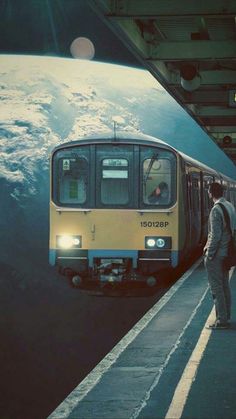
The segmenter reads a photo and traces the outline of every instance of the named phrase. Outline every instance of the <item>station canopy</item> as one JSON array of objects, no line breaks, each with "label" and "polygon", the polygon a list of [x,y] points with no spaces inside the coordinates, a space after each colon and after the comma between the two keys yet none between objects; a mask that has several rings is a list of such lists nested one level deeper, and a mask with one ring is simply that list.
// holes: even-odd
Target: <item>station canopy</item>
[{"label": "station canopy", "polygon": [[236,0],[138,0],[89,0],[90,5],[104,20],[123,42],[163,86],[196,121],[236,165]]}]

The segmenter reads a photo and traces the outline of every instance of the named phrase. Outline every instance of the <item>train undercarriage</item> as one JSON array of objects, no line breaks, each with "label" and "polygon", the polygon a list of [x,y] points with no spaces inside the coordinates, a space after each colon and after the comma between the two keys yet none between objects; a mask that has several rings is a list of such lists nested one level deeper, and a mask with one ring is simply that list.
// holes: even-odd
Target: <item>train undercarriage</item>
[{"label": "train undercarriage", "polygon": [[[80,289],[98,289],[102,290],[113,289],[122,289],[144,287],[148,287],[152,288],[156,286],[158,282],[158,277],[156,271],[156,267],[150,264],[139,263],[136,269],[132,264],[132,259],[128,258],[94,258],[93,263],[93,267],[88,268],[86,264],[81,270],[82,264],[79,270],[60,265],[59,268],[59,272],[67,277],[73,286]],[[162,263],[162,270],[164,267]]]}]

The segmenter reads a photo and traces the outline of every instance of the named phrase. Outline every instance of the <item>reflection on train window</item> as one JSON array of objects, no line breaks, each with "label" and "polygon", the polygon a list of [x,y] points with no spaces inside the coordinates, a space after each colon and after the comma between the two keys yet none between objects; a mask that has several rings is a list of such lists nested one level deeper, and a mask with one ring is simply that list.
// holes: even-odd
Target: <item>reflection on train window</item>
[{"label": "reflection on train window", "polygon": [[127,204],[129,199],[128,182],[128,160],[119,158],[107,158],[102,160],[102,168],[101,191],[101,201],[103,204],[116,205],[114,204],[122,205]]},{"label": "reflection on train window", "polygon": [[197,172],[196,174],[192,173],[191,176],[191,186],[192,200],[192,204],[193,208],[192,208],[194,213],[197,214],[200,209],[200,194],[199,179],[199,175]]},{"label": "reflection on train window", "polygon": [[59,161],[59,202],[63,204],[84,204],[86,200],[86,189],[88,173],[88,165],[87,161],[83,158],[61,158]]},{"label": "reflection on train window", "polygon": [[212,207],[212,201],[209,197],[208,191],[209,189],[210,184],[214,181],[214,179],[211,175],[205,174],[203,174],[203,184],[204,204],[205,214],[209,215],[210,208]]},{"label": "reflection on train window", "polygon": [[145,159],[143,162],[143,202],[148,205],[169,205],[171,201],[171,163],[169,159],[165,158],[160,158],[157,157]]}]

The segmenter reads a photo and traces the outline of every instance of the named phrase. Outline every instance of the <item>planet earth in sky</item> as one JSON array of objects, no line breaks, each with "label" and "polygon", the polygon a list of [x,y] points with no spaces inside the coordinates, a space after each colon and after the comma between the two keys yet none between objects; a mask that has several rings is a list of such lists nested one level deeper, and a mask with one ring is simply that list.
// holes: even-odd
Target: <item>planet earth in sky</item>
[{"label": "planet earth in sky", "polygon": [[[1,232],[0,243],[2,250],[0,256],[0,263],[5,264],[21,271],[24,277],[31,274],[33,266],[38,266],[39,262],[38,254],[44,255],[47,260],[48,240],[49,163],[51,149],[64,142],[76,140],[82,136],[113,130],[115,118],[119,130],[130,132],[142,132],[159,138],[194,158],[235,178],[235,166],[190,117],[146,70],[78,59],[68,59],[44,56],[0,55],[0,93],[1,97],[0,130],[1,145],[0,150],[0,226]],[[12,258],[14,252],[14,265]]]},{"label": "planet earth in sky", "polygon": [[48,169],[48,161],[50,152],[53,147],[65,141],[75,140],[82,136],[113,130],[113,118],[119,122],[119,131],[138,131],[158,137],[189,155],[231,176],[235,173],[233,164],[212,142],[191,118],[170,96],[147,71],[133,68],[89,61],[46,57],[24,56],[0,56],[0,84],[1,104],[0,123],[1,143],[0,176],[8,181],[12,196],[16,199],[37,193],[38,181],[38,173]]},{"label": "planet earth in sky", "polygon": [[[4,385],[1,394],[6,417],[47,417],[40,409],[47,409],[47,400],[52,403],[68,391],[68,387],[79,381],[92,361],[101,357],[103,349],[116,343],[120,332],[134,322],[135,313],[145,312],[149,304],[148,299],[121,299],[115,302],[92,297],[86,298],[82,291],[71,290],[65,281],[48,262],[49,204],[50,179],[49,175],[50,153],[55,146],[87,135],[113,131],[115,120],[119,131],[139,132],[157,137],[189,155],[228,175],[235,176],[235,166],[206,135],[202,130],[146,70],[75,58],[67,59],[45,56],[0,55],[0,250],[0,267],[1,345],[4,349],[0,352],[2,381]],[[92,45],[84,46],[79,39],[73,46],[74,57],[92,58],[94,53]],[[57,380],[62,389],[55,395],[51,390]]]}]

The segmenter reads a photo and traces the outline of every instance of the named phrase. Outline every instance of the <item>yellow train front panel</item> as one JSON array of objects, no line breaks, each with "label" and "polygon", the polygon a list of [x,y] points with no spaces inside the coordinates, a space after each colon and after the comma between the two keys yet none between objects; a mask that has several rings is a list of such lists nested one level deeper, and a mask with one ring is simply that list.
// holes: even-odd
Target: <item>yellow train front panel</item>
[{"label": "yellow train front panel", "polygon": [[[134,210],[108,209],[109,210],[99,209],[83,210],[58,208],[52,202],[50,211],[51,215],[50,252],[50,258],[51,264],[59,264],[63,262],[63,265],[74,266],[75,261],[79,262],[80,254],[84,261],[87,258],[88,266],[92,267],[94,262],[94,258],[130,258],[135,269],[139,263],[154,261],[161,267],[165,264],[173,266],[177,266],[178,242],[178,208],[177,204],[172,208],[162,212]],[[78,244],[67,249],[67,242],[64,247],[60,245],[60,238],[68,238],[70,237],[78,238],[79,242]]]},{"label": "yellow train front panel", "polygon": [[178,263],[179,241],[178,175],[178,157],[174,150],[164,143],[151,137],[135,134],[135,136],[124,133],[114,138],[106,137],[86,139],[59,146],[53,151],[51,163],[50,241],[50,263],[80,273],[103,270],[103,266],[111,265],[113,273],[125,268],[128,272],[134,270],[142,274],[158,271],[169,266],[175,267]]}]

